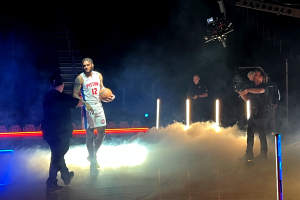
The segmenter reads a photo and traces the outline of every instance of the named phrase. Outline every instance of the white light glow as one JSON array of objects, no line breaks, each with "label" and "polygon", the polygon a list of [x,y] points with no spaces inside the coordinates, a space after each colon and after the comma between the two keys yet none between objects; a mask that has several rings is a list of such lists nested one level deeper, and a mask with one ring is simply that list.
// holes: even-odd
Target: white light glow
[{"label": "white light glow", "polygon": [[246,103],[247,119],[247,121],[250,117],[250,103],[249,99]]},{"label": "white light glow", "polygon": [[157,105],[156,120],[156,126],[157,130],[159,127],[159,122],[160,118],[159,120],[160,112],[160,99],[157,99]]},{"label": "white light glow", "polygon": [[215,113],[216,111],[215,115],[216,119],[215,118],[216,125],[219,125],[219,101],[217,98],[216,103]]},{"label": "white light glow", "polygon": [[190,120],[190,116],[189,118],[190,112],[190,103],[188,98],[186,101],[186,128],[185,126],[186,130],[189,128]]},{"label": "white light glow", "polygon": [[[116,168],[124,166],[132,167],[138,165],[142,164],[146,159],[148,152],[146,148],[138,144],[135,143],[131,144],[127,144],[115,146],[101,146],[97,154],[97,158],[98,162],[102,169],[109,168]],[[71,147],[67,154],[66,154],[65,158],[67,165],[72,165],[76,167],[89,168],[90,163],[87,159],[88,154],[86,145]]]},{"label": "white light glow", "polygon": [[212,124],[209,128],[211,128],[215,130],[216,132],[220,132],[221,130],[220,126],[216,123]]}]

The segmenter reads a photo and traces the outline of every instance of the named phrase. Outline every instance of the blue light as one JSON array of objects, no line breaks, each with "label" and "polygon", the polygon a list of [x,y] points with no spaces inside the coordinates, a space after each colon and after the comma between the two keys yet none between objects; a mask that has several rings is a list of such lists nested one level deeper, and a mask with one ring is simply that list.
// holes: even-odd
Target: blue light
[{"label": "blue light", "polygon": [[13,150],[0,150],[0,155],[1,153],[2,152],[13,152]]},{"label": "blue light", "polygon": [[145,115],[146,119],[149,115],[147,112]]},{"label": "blue light", "polygon": [[[7,179],[10,169],[12,159],[13,155],[13,150],[0,150],[0,155],[3,154],[8,154],[12,155],[10,157],[8,166],[5,174],[3,177],[3,179],[0,183],[0,186],[3,187],[6,183]],[[1,164],[2,168],[4,165],[2,162]]]}]

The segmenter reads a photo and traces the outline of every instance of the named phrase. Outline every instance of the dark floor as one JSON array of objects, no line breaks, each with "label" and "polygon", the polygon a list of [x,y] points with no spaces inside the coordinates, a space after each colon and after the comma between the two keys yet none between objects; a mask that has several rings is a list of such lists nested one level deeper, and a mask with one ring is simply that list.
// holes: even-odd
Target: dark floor
[{"label": "dark floor", "polygon": [[[269,145],[268,161],[256,162],[251,166],[237,160],[243,154],[245,147],[245,137],[232,136],[228,133],[234,132],[234,128],[220,131],[222,132],[207,131],[195,138],[195,132],[186,133],[183,129],[174,125],[163,130],[153,130],[144,141],[136,142],[148,150],[146,155],[139,146],[122,147],[122,142],[115,138],[105,141],[98,154],[98,158],[101,168],[99,175],[95,177],[89,176],[89,164],[86,159],[87,151],[83,140],[79,142],[74,142],[66,157],[67,166],[76,173],[70,185],[63,191],[57,194],[46,195],[46,180],[48,176],[49,160],[49,149],[43,147],[42,141],[25,142],[26,145],[15,150],[7,184],[0,191],[0,200],[84,200],[100,199],[109,200],[142,200],[146,199],[191,200],[195,199],[212,200],[276,200],[276,179],[274,145],[273,139],[268,141]],[[283,191],[285,200],[300,200],[300,194],[300,142],[296,141],[292,144],[283,145]],[[259,154],[259,143],[256,137],[255,142],[255,155]],[[130,166],[125,163],[129,160],[136,161],[135,165]],[[142,162],[135,160],[144,156],[146,159]],[[121,162],[120,167],[115,165],[115,162]],[[201,132],[201,127],[197,126],[196,130]],[[59,186],[64,183],[59,179]],[[113,146],[111,141],[116,141]]]},{"label": "dark floor", "polygon": [[[183,173],[176,176],[165,175],[159,171],[153,171],[153,175],[149,176],[150,172],[144,173],[138,169],[131,168],[119,170],[102,170],[97,177],[90,177],[88,168],[75,171],[75,176],[70,185],[65,187],[65,190],[56,194],[46,194],[45,184],[46,172],[40,176],[34,177],[31,173],[30,176],[24,176],[22,180],[10,180],[6,186],[0,190],[0,200],[9,200],[45,200],[78,200],[107,199],[116,200],[120,199],[124,200],[153,199],[170,199],[168,200],[183,199],[228,200],[269,200],[276,199],[276,192],[275,177],[262,179],[263,174],[256,173],[255,167],[245,167],[245,169],[237,169],[231,175],[233,179],[228,178],[228,174],[220,172],[211,173],[207,172],[208,176],[204,178],[205,174],[200,178],[189,177],[188,174],[184,177]],[[300,190],[291,189],[300,184],[296,181],[290,178],[286,178],[284,188],[284,199],[289,200],[300,200]],[[246,172],[254,175],[247,178],[249,179],[238,179],[234,177]],[[23,171],[16,175],[21,178],[27,172]],[[59,180],[58,184],[63,185],[63,181]],[[44,179],[40,178],[44,175]]]}]

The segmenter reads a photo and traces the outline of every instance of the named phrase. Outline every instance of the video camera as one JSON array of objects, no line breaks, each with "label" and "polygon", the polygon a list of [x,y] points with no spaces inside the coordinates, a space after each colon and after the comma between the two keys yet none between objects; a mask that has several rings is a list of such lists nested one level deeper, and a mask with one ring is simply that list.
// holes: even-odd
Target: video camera
[{"label": "video camera", "polygon": [[245,88],[246,90],[248,85],[247,83],[243,77],[239,75],[235,75],[233,79],[233,88],[236,92],[240,92],[245,90]]},{"label": "video camera", "polygon": [[205,43],[209,43],[207,42],[218,40],[223,44],[224,48],[226,47],[226,42],[227,34],[233,31],[233,25],[230,21],[225,18],[220,19],[211,17],[212,18],[207,19],[207,29],[206,27],[207,32],[207,36],[203,36],[206,41]]}]

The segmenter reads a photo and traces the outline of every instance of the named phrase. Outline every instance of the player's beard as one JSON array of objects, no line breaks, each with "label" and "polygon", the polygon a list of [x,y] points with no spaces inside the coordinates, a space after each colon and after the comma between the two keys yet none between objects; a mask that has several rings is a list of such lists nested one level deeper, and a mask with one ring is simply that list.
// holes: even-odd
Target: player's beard
[{"label": "player's beard", "polygon": [[91,67],[90,71],[86,71],[85,69],[85,73],[89,74],[93,71],[94,67]]}]

